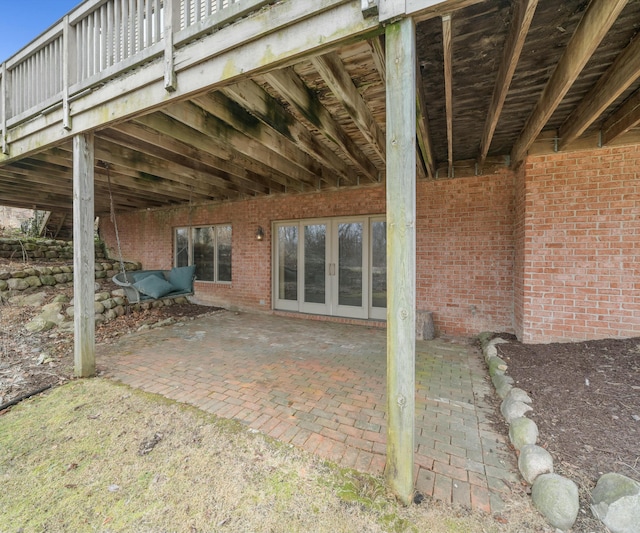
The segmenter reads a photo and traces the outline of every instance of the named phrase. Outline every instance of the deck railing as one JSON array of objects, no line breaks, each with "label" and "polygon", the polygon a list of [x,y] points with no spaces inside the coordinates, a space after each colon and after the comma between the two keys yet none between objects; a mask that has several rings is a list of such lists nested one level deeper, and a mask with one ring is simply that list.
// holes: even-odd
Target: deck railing
[{"label": "deck railing", "polygon": [[7,154],[7,133],[9,128],[42,113],[62,107],[64,111],[63,127],[70,128],[69,104],[86,90],[143,64],[164,56],[166,90],[175,89],[173,54],[175,49],[223,25],[228,24],[269,3],[274,0],[87,0],[52,27],[2,64],[0,70],[0,130],[3,152]]}]

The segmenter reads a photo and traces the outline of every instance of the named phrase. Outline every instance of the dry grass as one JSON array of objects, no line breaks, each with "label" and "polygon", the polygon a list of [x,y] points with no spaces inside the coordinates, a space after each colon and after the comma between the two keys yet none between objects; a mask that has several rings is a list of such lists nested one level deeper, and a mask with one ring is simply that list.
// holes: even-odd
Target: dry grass
[{"label": "dry grass", "polygon": [[487,532],[544,531],[540,518],[524,502],[507,516],[505,524],[486,516],[430,502],[408,508],[399,507],[386,492],[381,481],[349,470],[339,469],[293,447],[275,442],[236,423],[217,419],[198,410],[100,379],[73,382],[22,403],[0,417],[0,532],[114,531],[331,532],[419,531],[424,532]]}]

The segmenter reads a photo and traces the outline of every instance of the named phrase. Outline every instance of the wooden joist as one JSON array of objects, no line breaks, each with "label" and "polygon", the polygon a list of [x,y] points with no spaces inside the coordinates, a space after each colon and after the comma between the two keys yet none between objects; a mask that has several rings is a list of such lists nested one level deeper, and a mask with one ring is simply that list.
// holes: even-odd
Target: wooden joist
[{"label": "wooden joist", "polygon": [[610,67],[600,78],[596,84],[581,101],[559,130],[560,149],[564,148],[578,138],[640,75],[640,38],[636,37],[616,59]]},{"label": "wooden joist", "polygon": [[386,161],[385,137],[350,76],[336,52],[326,54],[312,58],[312,63],[334,95],[347,111],[362,134],[372,146],[382,161]]},{"label": "wooden joist", "polygon": [[605,122],[602,127],[601,144],[608,145],[640,123],[640,90],[638,90],[621,105]]},{"label": "wooden joist", "polygon": [[361,172],[374,182],[379,180],[380,174],[378,170],[352,139],[344,131],[319,100],[317,96],[308,89],[292,68],[270,71],[264,76],[267,82],[277,91],[307,120],[332,142],[336,144]]},{"label": "wooden joist", "polygon": [[548,82],[511,151],[511,164],[515,167],[523,160],[528,150],[572,85],[626,4],[628,0],[592,0]]},{"label": "wooden joist", "polygon": [[490,106],[488,110],[480,146],[478,158],[478,166],[481,170],[488,153],[496,126],[501,115],[506,97],[514,74],[539,0],[517,0],[514,5],[510,30],[504,45],[504,53],[498,71]]},{"label": "wooden joist", "polygon": [[452,178],[453,170],[453,77],[452,62],[453,62],[452,41],[451,14],[447,14],[442,17],[443,60],[444,70],[445,100],[447,146],[448,176]]},{"label": "wooden joist", "polygon": [[282,105],[253,80],[244,80],[220,90],[229,98],[246,109],[265,124],[297,144],[309,154],[328,167],[333,169],[339,178],[341,183],[353,183],[352,169],[325,144],[321,142],[307,129]]}]

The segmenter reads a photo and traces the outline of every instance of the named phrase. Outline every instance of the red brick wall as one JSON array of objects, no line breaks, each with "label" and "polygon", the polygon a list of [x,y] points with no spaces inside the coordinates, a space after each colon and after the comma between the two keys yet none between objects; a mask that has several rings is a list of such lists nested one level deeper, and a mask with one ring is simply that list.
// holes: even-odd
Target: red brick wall
[{"label": "red brick wall", "polygon": [[[191,208],[177,208],[162,210],[153,210],[119,214],[117,220],[124,258],[141,261],[144,268],[171,268],[173,259],[173,229],[180,226],[232,223],[232,284],[220,284],[195,281],[196,297],[217,305],[242,309],[271,310],[271,221],[320,217],[385,213],[385,188],[380,186],[360,189],[343,189],[329,192],[267,197],[236,202],[212,203]],[[101,235],[110,249],[111,256],[115,257],[117,253],[111,222],[106,220],[101,223]],[[255,240],[255,231],[261,225],[266,235],[262,242]]]},{"label": "red brick wall", "polygon": [[417,200],[417,309],[432,310],[437,331],[454,335],[472,335],[487,330],[513,332],[513,267],[514,253],[513,230],[514,211],[513,190],[514,174],[506,170],[502,174],[418,183]]},{"label": "red brick wall", "polygon": [[625,147],[531,157],[526,161],[523,267],[523,308],[522,323],[518,327],[524,342],[574,341],[612,337],[628,337],[640,335],[640,183],[640,147]]},{"label": "red brick wall", "polygon": [[[441,334],[471,335],[487,329],[512,331],[512,296],[513,228],[512,174],[418,183],[417,219],[417,308],[434,311],[435,326]],[[171,268],[173,255],[172,232],[176,226],[229,223],[233,226],[233,282],[230,286],[196,281],[196,293],[199,298],[221,305],[256,310],[271,310],[271,222],[279,220],[364,214],[380,214],[385,212],[385,188],[381,186],[357,189],[344,189],[328,192],[272,197],[194,207],[190,216],[188,208],[144,211],[117,215],[124,258],[142,261],[143,268]],[[111,223],[105,219],[101,225],[101,233],[111,250],[112,257],[117,253]],[[259,224],[265,230],[265,241],[257,242],[254,236]]]},{"label": "red brick wall", "polygon": [[524,268],[525,234],[524,230],[525,226],[525,165],[521,165],[515,175],[514,190],[514,261],[513,315],[515,333],[518,339],[523,339],[524,315],[524,302],[523,298],[524,288]]}]

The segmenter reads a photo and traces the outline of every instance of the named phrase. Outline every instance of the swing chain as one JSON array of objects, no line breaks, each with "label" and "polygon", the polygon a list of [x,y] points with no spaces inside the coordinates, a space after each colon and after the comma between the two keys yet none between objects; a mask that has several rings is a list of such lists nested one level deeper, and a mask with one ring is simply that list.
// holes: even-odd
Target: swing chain
[{"label": "swing chain", "polygon": [[107,174],[108,188],[110,203],[110,218],[112,223],[114,227],[118,251],[120,266],[123,276],[126,281],[126,272],[122,255],[121,246],[118,229],[112,192],[111,180],[110,175],[110,166],[108,162],[102,162],[102,166],[106,169]]}]

